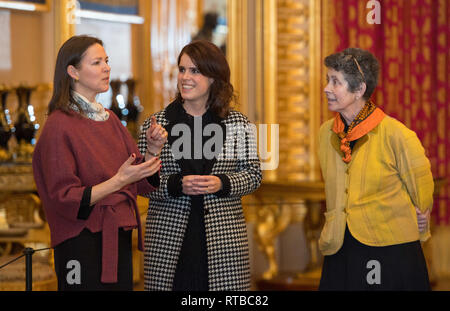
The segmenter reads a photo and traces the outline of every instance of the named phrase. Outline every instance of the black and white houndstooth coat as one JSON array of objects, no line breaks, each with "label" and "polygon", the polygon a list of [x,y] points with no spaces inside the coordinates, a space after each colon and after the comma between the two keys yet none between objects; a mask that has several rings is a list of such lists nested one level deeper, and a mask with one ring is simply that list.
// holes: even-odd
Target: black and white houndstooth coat
[{"label": "black and white houndstooth coat", "polygon": [[[209,290],[250,290],[250,271],[248,242],[246,226],[241,203],[241,197],[254,191],[259,187],[262,177],[259,159],[256,150],[256,130],[244,115],[239,112],[232,110],[226,119],[221,120],[226,128],[226,138],[222,150],[213,166],[211,174],[226,174],[230,182],[230,194],[225,197],[218,197],[212,193],[204,196],[206,242],[207,246]],[[149,195],[149,207],[146,223],[144,260],[145,290],[172,290],[173,281],[186,227],[188,222],[191,201],[189,196],[171,197],[168,192],[167,183],[169,176],[173,174],[179,174],[181,170],[168,142],[163,147],[160,157],[162,162],[160,187]],[[138,144],[140,152],[144,154],[147,146],[145,133],[151,124],[149,117],[142,125]],[[155,114],[157,122],[165,127],[169,124],[172,104]]]}]

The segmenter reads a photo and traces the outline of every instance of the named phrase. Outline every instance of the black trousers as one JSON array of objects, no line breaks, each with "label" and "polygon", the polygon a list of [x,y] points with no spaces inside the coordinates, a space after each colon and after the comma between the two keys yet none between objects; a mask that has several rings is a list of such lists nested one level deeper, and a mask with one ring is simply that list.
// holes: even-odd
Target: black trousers
[{"label": "black trousers", "polygon": [[427,268],[421,245],[419,241],[383,247],[374,247],[365,245],[356,240],[351,234],[347,226],[343,245],[339,251],[335,254],[330,256],[324,256],[324,261],[319,290],[348,290],[353,291],[362,290],[367,291],[374,290],[397,291],[401,290],[412,291],[426,291],[430,290]]},{"label": "black trousers", "polygon": [[58,281],[58,290],[63,291],[94,291],[98,290],[111,291],[117,290],[126,291],[131,291],[133,287],[132,258],[132,230],[126,231],[119,228],[118,249],[118,283],[101,283],[102,263],[102,232],[93,233],[85,228],[78,236],[65,241],[54,248],[54,253],[55,269]]}]

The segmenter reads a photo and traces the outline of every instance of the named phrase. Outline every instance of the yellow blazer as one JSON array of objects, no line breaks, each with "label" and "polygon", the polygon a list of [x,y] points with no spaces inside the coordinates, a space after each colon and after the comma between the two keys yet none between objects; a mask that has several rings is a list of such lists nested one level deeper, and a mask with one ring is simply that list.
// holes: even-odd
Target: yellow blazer
[{"label": "yellow blazer", "polygon": [[332,255],[342,247],[346,224],[354,237],[363,244],[374,246],[386,246],[419,240],[424,241],[430,237],[429,224],[426,231],[419,234],[415,206],[423,212],[432,208],[434,185],[430,167],[430,163],[416,134],[394,118],[386,116],[377,127],[357,141],[352,152],[352,160],[347,164],[343,161],[339,137],[332,131],[333,119],[326,122],[320,128],[318,154],[325,186],[327,209],[325,215],[326,221],[319,240],[319,248],[324,255]]}]

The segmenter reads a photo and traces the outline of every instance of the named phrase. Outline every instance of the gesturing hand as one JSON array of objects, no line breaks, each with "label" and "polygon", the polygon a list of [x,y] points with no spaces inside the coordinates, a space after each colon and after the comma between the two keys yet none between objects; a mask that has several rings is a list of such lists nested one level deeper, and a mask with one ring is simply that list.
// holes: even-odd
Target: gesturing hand
[{"label": "gesturing hand", "polygon": [[212,175],[188,175],[183,177],[182,182],[182,190],[184,194],[191,195],[201,195],[214,193],[222,189],[222,184],[221,179],[217,177]]},{"label": "gesturing hand", "polygon": [[167,140],[168,133],[167,132],[161,125],[157,123],[155,116],[151,116],[151,126],[147,129],[146,133],[147,143],[147,150],[152,154],[159,154],[162,148]]},{"label": "gesturing hand", "polygon": [[155,157],[148,160],[140,164],[134,165],[132,164],[136,158],[135,154],[132,154],[122,165],[114,176],[122,186],[122,187],[127,185],[138,181],[144,178],[151,176],[156,173],[160,169],[161,163],[160,159]]}]

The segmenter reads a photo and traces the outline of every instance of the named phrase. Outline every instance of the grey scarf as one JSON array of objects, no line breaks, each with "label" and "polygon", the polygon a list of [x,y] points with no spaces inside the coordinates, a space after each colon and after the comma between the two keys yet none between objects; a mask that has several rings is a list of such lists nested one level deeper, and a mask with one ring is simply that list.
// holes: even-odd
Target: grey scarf
[{"label": "grey scarf", "polygon": [[[95,101],[90,103],[89,100],[80,94],[72,90],[72,95],[75,100],[80,106],[85,116],[92,120],[97,121],[104,121],[108,120],[109,116],[109,112],[105,110],[105,109],[102,105]],[[71,108],[75,111],[80,112],[77,106],[71,104]]]}]

